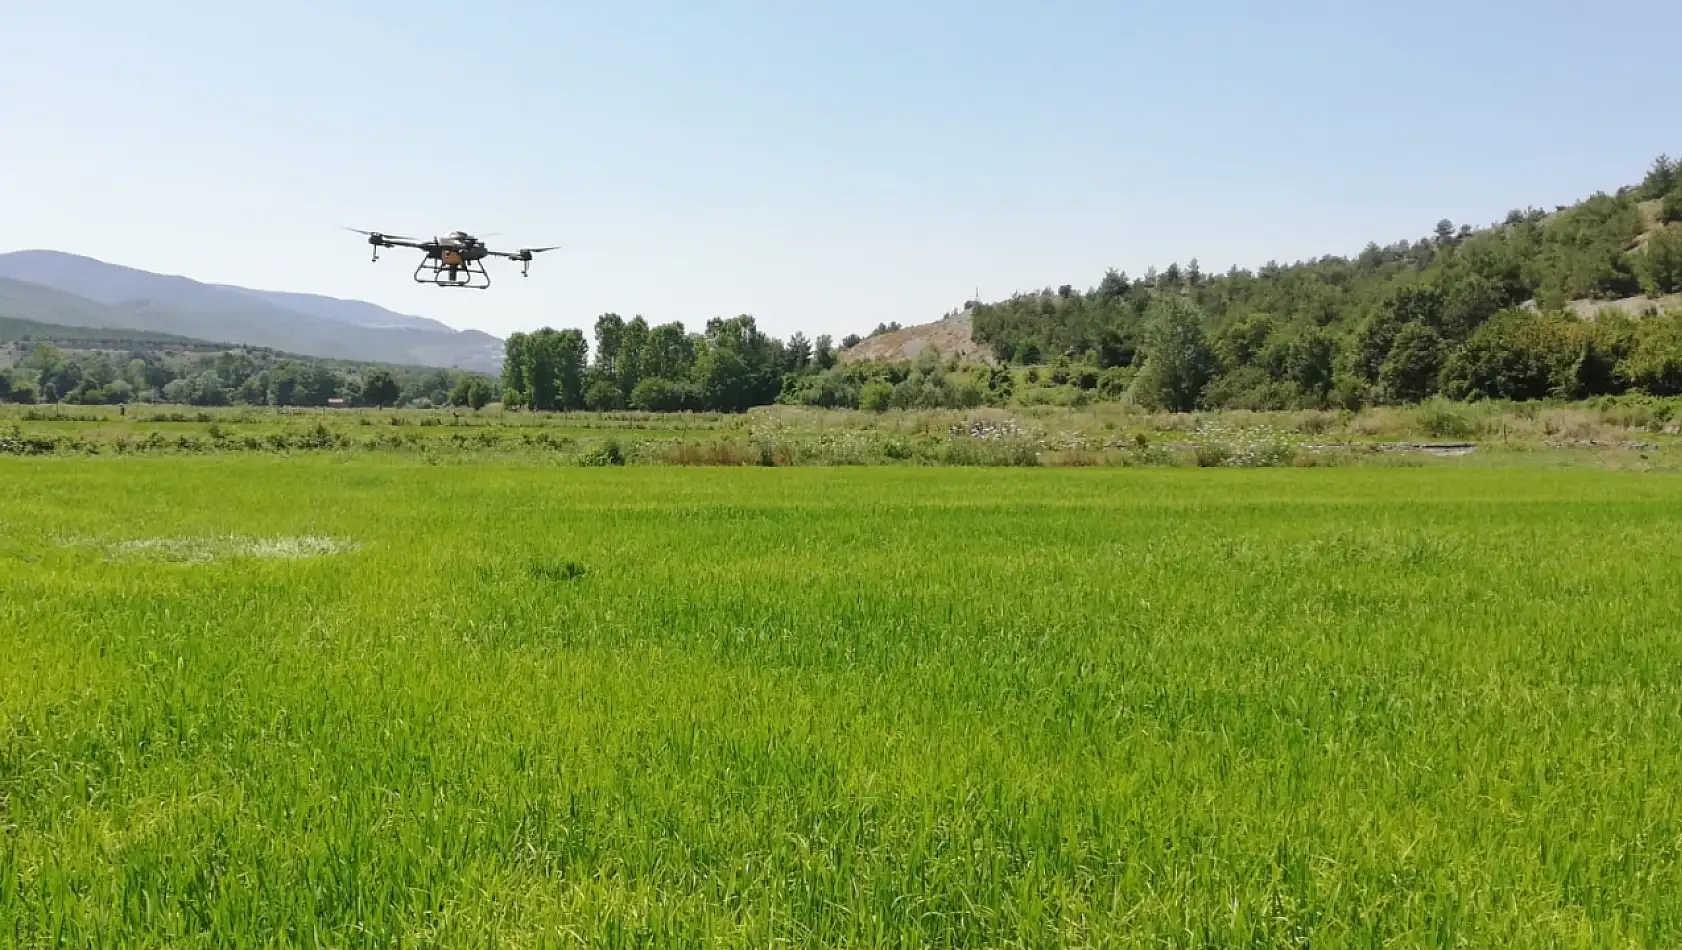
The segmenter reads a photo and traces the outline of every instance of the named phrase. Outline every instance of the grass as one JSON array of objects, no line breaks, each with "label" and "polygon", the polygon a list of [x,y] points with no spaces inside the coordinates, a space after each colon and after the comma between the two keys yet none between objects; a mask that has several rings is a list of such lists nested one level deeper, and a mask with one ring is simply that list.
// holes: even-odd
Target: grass
[{"label": "grass", "polygon": [[1135,469],[726,468],[430,466],[414,456],[324,454],[0,459],[0,943],[24,947],[539,946],[1663,947],[1682,941],[1682,608],[1674,594],[1682,483],[1674,475],[1545,468]]},{"label": "grass", "polygon": [[1672,420],[1682,401],[1631,398],[1565,405],[1433,403],[1346,413],[1319,411],[1264,413],[1150,414],[1122,405],[882,413],[765,406],[745,414],[545,413],[457,410],[340,410],[135,406],[127,415],[107,406],[0,407],[0,456],[333,453],[420,454],[433,464],[522,461],[555,465],[1040,467],[1145,466],[1251,467],[1427,464],[1443,443],[1464,443],[1508,466],[1517,454],[1548,464],[1595,464],[1644,470],[1682,470],[1682,424]]}]

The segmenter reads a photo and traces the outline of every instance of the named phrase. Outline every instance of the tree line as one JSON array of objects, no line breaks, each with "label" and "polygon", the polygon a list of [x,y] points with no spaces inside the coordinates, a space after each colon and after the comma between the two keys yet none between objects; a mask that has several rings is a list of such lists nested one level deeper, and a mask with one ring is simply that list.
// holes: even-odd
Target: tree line
[{"label": "tree line", "polygon": [[543,410],[614,410],[627,408],[655,412],[684,411],[736,412],[777,401],[787,380],[822,372],[837,364],[837,353],[831,337],[824,335],[811,340],[798,331],[786,341],[765,334],[751,315],[709,319],[701,333],[690,332],[679,320],[651,326],[641,315],[627,319],[610,312],[595,320],[593,349],[582,330],[545,328],[512,334],[506,341],[501,393],[504,406]]},{"label": "tree line", "polygon": [[179,353],[133,348],[125,350],[73,349],[42,340],[12,345],[22,351],[10,367],[0,370],[0,402],[97,404],[160,403],[199,405],[327,406],[330,400],[342,400],[346,405],[386,407],[407,406],[423,408],[448,405],[480,408],[496,399],[494,380],[485,375],[453,370],[342,364],[290,357],[261,350],[234,349],[211,353]]}]

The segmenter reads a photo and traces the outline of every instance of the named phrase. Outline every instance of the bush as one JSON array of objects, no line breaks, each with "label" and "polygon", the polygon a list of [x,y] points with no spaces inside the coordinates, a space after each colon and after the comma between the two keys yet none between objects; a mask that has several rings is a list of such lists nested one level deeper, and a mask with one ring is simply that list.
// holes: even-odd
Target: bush
[{"label": "bush", "polygon": [[693,395],[687,387],[679,383],[659,378],[647,378],[639,382],[632,392],[630,401],[632,408],[649,412],[675,412],[690,408],[693,403]]},{"label": "bush", "polygon": [[1645,393],[1656,396],[1682,395],[1682,312],[1673,312],[1665,316],[1651,318],[1640,325],[1633,351],[1618,365],[1618,372]]},{"label": "bush", "polygon": [[1195,460],[1198,467],[1219,467],[1232,457],[1232,449],[1224,443],[1218,442],[1205,442],[1197,445],[1194,450]]},{"label": "bush", "polygon": [[861,410],[878,413],[884,412],[891,406],[894,395],[894,387],[886,382],[878,380],[867,384],[861,388],[859,396],[859,406]]},{"label": "bush", "polygon": [[1416,422],[1422,432],[1433,438],[1449,438],[1466,439],[1475,434],[1476,428],[1471,420],[1464,414],[1440,403],[1429,403],[1419,407],[1416,411]]},{"label": "bush", "polygon": [[588,409],[598,412],[605,412],[614,411],[624,408],[622,394],[618,386],[613,382],[606,380],[598,380],[590,386],[585,395],[585,404]]},{"label": "bush", "polygon": [[1682,185],[1679,185],[1666,195],[1661,205],[1660,214],[1661,222],[1682,222]]},{"label": "bush", "polygon": [[622,449],[618,441],[614,439],[608,439],[583,454],[580,458],[580,464],[586,467],[596,467],[619,466],[624,465],[626,460]]}]

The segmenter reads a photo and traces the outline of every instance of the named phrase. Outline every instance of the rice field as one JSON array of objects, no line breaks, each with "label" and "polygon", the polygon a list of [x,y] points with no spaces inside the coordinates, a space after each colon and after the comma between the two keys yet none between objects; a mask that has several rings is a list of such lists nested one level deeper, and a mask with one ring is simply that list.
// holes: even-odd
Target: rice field
[{"label": "rice field", "polygon": [[1584,468],[570,468],[512,463],[436,466],[410,455],[294,455],[0,458],[0,946],[35,947],[1665,947],[1682,941],[1682,476]]}]

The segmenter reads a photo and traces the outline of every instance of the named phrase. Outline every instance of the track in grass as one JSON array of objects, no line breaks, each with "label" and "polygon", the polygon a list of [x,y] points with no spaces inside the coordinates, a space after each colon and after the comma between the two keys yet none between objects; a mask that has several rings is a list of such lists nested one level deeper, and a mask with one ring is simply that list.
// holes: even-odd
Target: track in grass
[{"label": "track in grass", "polygon": [[429,466],[396,458],[0,459],[0,941],[19,945],[230,946],[1663,946],[1682,939],[1682,611],[1675,596],[1682,481],[1666,476],[1584,471],[612,470]]}]

